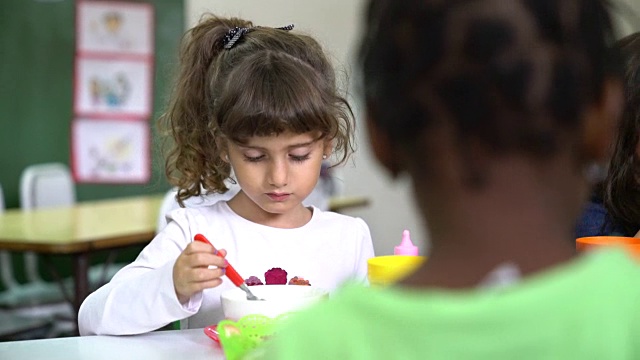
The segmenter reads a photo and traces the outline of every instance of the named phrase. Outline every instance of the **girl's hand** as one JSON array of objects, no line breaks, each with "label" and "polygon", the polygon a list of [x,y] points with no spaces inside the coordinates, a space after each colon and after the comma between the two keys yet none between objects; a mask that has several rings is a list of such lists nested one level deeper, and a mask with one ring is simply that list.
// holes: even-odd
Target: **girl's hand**
[{"label": "girl's hand", "polygon": [[[186,303],[192,295],[205,289],[219,286],[222,282],[221,278],[224,274],[226,250],[216,250],[212,245],[194,241],[187,246],[177,259],[173,268],[173,277],[175,292],[181,304]],[[209,269],[209,266],[214,266],[218,268]]]}]

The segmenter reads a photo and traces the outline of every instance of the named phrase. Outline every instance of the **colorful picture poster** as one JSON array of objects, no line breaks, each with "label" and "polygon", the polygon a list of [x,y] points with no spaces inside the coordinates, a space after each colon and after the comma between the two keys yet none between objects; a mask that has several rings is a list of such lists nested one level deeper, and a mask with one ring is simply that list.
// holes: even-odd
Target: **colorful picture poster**
[{"label": "colorful picture poster", "polygon": [[152,69],[149,61],[100,58],[77,57],[76,60],[74,108],[77,115],[107,118],[146,118],[150,116],[152,105]]},{"label": "colorful picture poster", "polygon": [[150,178],[150,152],[149,127],[146,121],[135,121],[104,119],[90,119],[78,118],[73,121],[72,152],[72,168],[74,177],[78,182],[97,183],[146,183]]},{"label": "colorful picture poster", "polygon": [[76,52],[75,56],[72,137],[72,167],[75,179],[78,183],[146,183],[150,178],[150,138],[149,119],[152,113],[155,42],[154,36],[155,30],[154,6],[150,3],[137,0],[130,1],[76,0]]},{"label": "colorful picture poster", "polygon": [[154,21],[153,8],[150,4],[130,2],[84,1],[79,1],[77,8],[76,20],[77,24],[77,50],[80,54],[89,53],[97,53],[118,54],[152,56],[154,52],[154,41],[153,26]]}]

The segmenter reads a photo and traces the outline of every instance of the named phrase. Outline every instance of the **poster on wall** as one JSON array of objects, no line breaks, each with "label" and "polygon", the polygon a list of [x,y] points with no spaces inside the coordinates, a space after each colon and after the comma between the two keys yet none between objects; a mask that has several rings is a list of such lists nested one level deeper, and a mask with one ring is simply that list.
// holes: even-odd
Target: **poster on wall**
[{"label": "poster on wall", "polygon": [[150,178],[150,152],[149,127],[146,121],[133,121],[114,119],[94,119],[78,118],[73,121],[72,135],[72,166],[74,178],[79,182],[96,183],[146,183]]},{"label": "poster on wall", "polygon": [[146,118],[151,114],[152,100],[152,70],[150,62],[143,60],[98,58],[80,56],[76,58],[74,106],[75,114],[80,115],[107,118]]},{"label": "poster on wall", "polygon": [[76,21],[77,37],[77,50],[80,54],[87,53],[98,53],[152,56],[154,52],[153,17],[153,8],[151,4],[128,2],[94,1],[79,1],[77,9]]}]

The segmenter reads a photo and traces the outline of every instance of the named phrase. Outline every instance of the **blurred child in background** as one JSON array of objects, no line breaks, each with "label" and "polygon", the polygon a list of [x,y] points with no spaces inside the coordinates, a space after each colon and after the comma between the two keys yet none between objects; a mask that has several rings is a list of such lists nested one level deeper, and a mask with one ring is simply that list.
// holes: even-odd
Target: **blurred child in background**
[{"label": "blurred child in background", "polygon": [[639,146],[640,130],[640,32],[626,36],[617,42],[616,47],[620,50],[624,66],[625,102],[625,108],[614,145],[613,154],[609,164],[606,177],[604,181],[596,185],[593,193],[578,223],[576,230],[576,237],[595,236],[617,236],[638,237],[640,229],[640,150]]},{"label": "blurred child in background", "polygon": [[[638,309],[640,290],[640,269],[622,249],[611,249],[577,258],[574,245],[575,222],[592,187],[584,172],[594,163],[605,162],[623,104],[623,89],[611,49],[615,39],[605,0],[405,0],[372,0],[368,2],[361,56],[369,133],[375,157],[394,176],[405,173],[411,178],[414,194],[433,246],[425,264],[401,283],[387,288],[348,286],[329,301],[294,317],[254,355],[280,359],[631,359],[640,358],[640,320]],[[482,286],[484,280],[507,266],[517,271],[511,282],[491,287]]]}]

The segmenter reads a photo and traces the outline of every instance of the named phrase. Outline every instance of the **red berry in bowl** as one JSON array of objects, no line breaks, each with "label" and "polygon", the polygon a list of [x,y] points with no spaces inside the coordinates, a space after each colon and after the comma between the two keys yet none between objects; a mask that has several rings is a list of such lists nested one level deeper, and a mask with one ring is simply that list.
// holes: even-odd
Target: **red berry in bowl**
[{"label": "red berry in bowl", "polygon": [[287,284],[287,272],[281,268],[273,268],[265,272],[265,281],[267,285],[275,285],[279,284],[283,285]]}]

